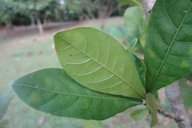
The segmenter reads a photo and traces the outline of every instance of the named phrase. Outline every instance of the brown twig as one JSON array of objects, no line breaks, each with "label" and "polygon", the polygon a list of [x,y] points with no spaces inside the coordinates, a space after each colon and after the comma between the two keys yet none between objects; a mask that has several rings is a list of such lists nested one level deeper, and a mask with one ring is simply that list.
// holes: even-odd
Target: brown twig
[{"label": "brown twig", "polygon": [[183,119],[179,118],[180,117],[175,117],[174,114],[167,112],[162,109],[159,109],[157,110],[159,114],[163,115],[163,116],[173,120],[179,124],[183,122]]},{"label": "brown twig", "polygon": [[182,119],[182,121],[180,122],[176,122],[180,128],[191,128],[191,125],[189,117],[187,111],[185,110],[185,106],[184,106],[182,97],[181,96],[180,89],[178,83],[179,85],[178,81],[176,81],[165,88],[165,93],[167,98],[169,102],[171,107],[171,111],[173,112],[175,117]]}]

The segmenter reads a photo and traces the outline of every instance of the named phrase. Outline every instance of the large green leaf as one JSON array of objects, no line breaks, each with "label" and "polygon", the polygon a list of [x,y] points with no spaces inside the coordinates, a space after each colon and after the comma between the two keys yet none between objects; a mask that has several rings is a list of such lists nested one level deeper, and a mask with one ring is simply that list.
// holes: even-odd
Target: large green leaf
[{"label": "large green leaf", "polygon": [[148,91],[155,92],[160,88],[165,86],[186,75],[192,72],[192,28],[191,30],[192,24],[192,4],[191,0],[157,0],[150,17],[148,33],[148,40],[147,45],[145,49],[145,59],[147,70],[147,85]]},{"label": "large green leaf", "polygon": [[140,79],[135,65],[132,58],[120,44],[110,36],[93,28],[85,27],[59,32],[54,37],[55,41],[56,51],[58,55],[60,62],[67,73],[74,79],[82,85],[94,90],[101,92],[125,96],[138,99],[143,98],[145,94],[145,90],[142,84]]},{"label": "large green leaf", "polygon": [[16,93],[25,103],[34,108],[38,110],[52,114],[58,116],[75,117],[73,118],[91,119],[100,120],[105,119],[125,110],[130,107],[135,105],[140,104],[140,101],[106,94],[99,93],[88,89],[82,86],[69,77],[62,69],[45,69],[27,75],[16,80],[12,85]]}]

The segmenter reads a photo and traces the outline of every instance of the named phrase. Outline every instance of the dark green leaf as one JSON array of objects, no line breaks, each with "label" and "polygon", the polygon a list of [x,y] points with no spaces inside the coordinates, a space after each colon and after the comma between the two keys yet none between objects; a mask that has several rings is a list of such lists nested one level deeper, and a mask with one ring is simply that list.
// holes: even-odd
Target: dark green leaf
[{"label": "dark green leaf", "polygon": [[123,48],[122,48],[120,44],[110,36],[94,28],[82,27],[60,32],[55,35],[55,41],[56,51],[58,55],[60,62],[67,73],[74,79],[82,85],[96,91],[118,95],[126,96],[128,97],[140,99],[144,97],[146,93],[140,79],[135,65],[130,54],[127,54],[127,51]]},{"label": "dark green leaf", "polygon": [[144,87],[146,87],[146,69],[144,61],[140,59],[135,55],[133,55],[133,59],[135,60],[135,64],[138,72],[141,80]]},{"label": "dark green leaf", "polygon": [[105,119],[125,110],[130,107],[139,104],[140,102],[135,100],[124,98],[116,96],[99,93],[88,89],[82,86],[69,77],[62,69],[45,69],[32,73],[20,78],[14,82],[12,86],[17,94],[25,103],[34,108],[38,110],[52,114],[58,116],[62,116],[78,118],[85,119],[91,119],[100,120]]},{"label": "dark green leaf", "polygon": [[192,24],[192,4],[191,0],[157,0],[150,17],[148,33],[148,39],[147,44],[145,50],[145,59],[147,70],[147,85],[148,91],[155,92],[160,88],[165,86],[186,75],[192,72],[192,28],[191,30]]}]

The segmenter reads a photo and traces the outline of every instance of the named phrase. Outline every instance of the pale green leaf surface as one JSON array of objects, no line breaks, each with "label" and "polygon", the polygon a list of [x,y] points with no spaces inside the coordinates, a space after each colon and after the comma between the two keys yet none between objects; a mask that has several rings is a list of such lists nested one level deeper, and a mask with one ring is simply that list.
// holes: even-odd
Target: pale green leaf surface
[{"label": "pale green leaf surface", "polygon": [[147,22],[144,10],[142,7],[134,6],[132,7],[127,8],[124,14],[125,24],[126,27],[128,32],[128,39],[130,43],[134,38],[137,38],[143,47],[145,45],[146,31]]},{"label": "pale green leaf surface", "polygon": [[115,40],[110,36],[94,28],[83,27],[81,28],[77,28],[60,32],[55,35],[55,41],[56,51],[58,55],[60,62],[67,73],[74,79],[82,85],[96,91],[118,95],[121,95],[129,97],[138,99],[143,98],[145,94],[145,90],[142,84],[140,79],[135,65],[131,57],[121,45]]},{"label": "pale green leaf surface", "polygon": [[135,108],[131,111],[130,116],[132,119],[137,121],[145,118],[149,113],[149,110],[145,107],[147,106],[140,105],[135,107],[133,107]]},{"label": "pale green leaf surface", "polygon": [[109,28],[105,30],[105,32],[112,36],[112,37],[118,41],[118,43],[122,44],[121,45],[124,49],[128,49],[127,36],[127,34],[126,29],[123,28],[119,26],[112,26],[114,27],[109,27]]},{"label": "pale green leaf surface", "polygon": [[71,78],[61,69],[45,69],[27,75],[16,80],[12,85],[16,93],[25,103],[34,108],[40,111],[46,112],[58,116],[71,117],[75,118],[100,120],[108,118],[116,114],[125,110],[130,107],[135,105],[140,104],[140,101],[111,95],[95,92],[88,89],[82,86],[76,82]]},{"label": "pale green leaf surface", "polygon": [[[123,40],[126,36],[127,33],[125,29],[119,26],[115,26],[108,28],[109,30],[108,29],[109,32],[108,33],[113,37],[118,40]],[[106,30],[106,32],[107,32],[107,31]]]},{"label": "pale green leaf surface", "polygon": [[145,50],[145,61],[147,69],[147,79],[146,77],[147,85],[147,90],[153,92],[157,91],[159,88],[163,87],[188,74],[192,71],[192,28],[191,30],[192,24],[192,4],[191,0],[157,0],[150,17],[148,32],[148,39],[147,44]]}]

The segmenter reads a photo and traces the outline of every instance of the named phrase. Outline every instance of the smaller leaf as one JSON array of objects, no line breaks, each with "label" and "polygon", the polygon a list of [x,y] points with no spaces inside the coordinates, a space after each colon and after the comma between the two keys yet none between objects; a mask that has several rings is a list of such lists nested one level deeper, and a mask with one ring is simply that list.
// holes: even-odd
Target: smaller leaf
[{"label": "smaller leaf", "polygon": [[148,109],[144,106],[142,105],[141,107],[141,104],[138,108],[138,106],[134,107],[134,110],[131,111],[130,116],[130,117],[136,121],[140,120],[146,117],[149,113]]},{"label": "smaller leaf", "polygon": [[40,111],[49,113],[53,115],[60,116],[78,118],[83,119],[87,119],[102,120],[110,117],[116,114],[125,110],[130,107],[141,104],[141,100],[135,100],[118,96],[110,95],[97,92],[88,89],[82,86],[70,77],[61,69],[46,69],[37,71],[20,78],[14,82],[12,86],[17,94],[25,103],[34,108]]},{"label": "smaller leaf", "polygon": [[0,119],[3,117],[6,112],[12,97],[12,94],[7,92],[5,93],[0,93],[0,103],[1,101],[0,106]]},{"label": "smaller leaf", "polygon": [[83,86],[96,91],[115,95],[119,95],[131,98],[140,99],[144,98],[146,94],[146,91],[142,84],[134,62],[133,61],[131,55],[115,40],[109,35],[98,30],[94,28],[86,27],[77,28],[59,32],[54,36],[56,51],[60,62],[63,68],[69,76],[79,83]]},{"label": "smaller leaf", "polygon": [[157,114],[157,110],[159,107],[158,103],[155,97],[152,93],[148,93],[146,96],[146,104],[148,108],[149,112],[151,115],[151,127],[155,126],[158,122]]}]

